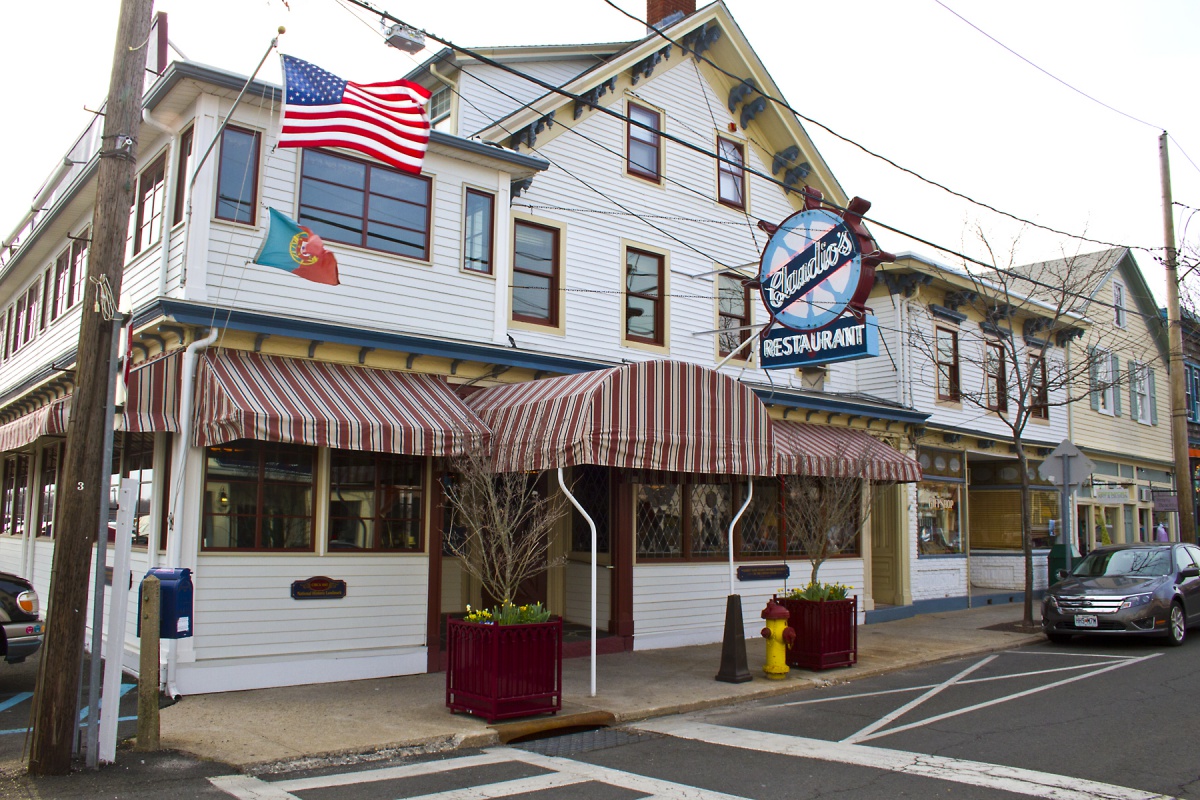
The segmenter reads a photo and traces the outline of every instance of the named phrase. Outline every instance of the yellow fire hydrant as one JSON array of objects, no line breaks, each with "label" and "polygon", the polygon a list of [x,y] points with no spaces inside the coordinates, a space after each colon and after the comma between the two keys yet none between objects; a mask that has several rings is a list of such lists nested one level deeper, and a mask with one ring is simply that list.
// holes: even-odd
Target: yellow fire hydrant
[{"label": "yellow fire hydrant", "polygon": [[766,656],[764,671],[769,679],[783,680],[790,671],[786,661],[786,649],[792,645],[795,639],[795,631],[787,625],[789,613],[785,606],[777,603],[772,597],[761,614],[767,625],[762,629],[761,634],[766,641]]}]

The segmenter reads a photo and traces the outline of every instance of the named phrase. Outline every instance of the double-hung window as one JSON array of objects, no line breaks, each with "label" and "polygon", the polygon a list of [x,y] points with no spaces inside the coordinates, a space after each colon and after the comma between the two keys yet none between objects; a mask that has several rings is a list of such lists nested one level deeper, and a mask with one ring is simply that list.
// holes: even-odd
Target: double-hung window
[{"label": "double-hung window", "polygon": [[1129,368],[1129,376],[1130,416],[1137,421],[1147,425],[1154,424],[1156,415],[1154,405],[1156,400],[1153,383],[1153,373],[1146,365],[1136,362],[1131,362]]},{"label": "double-hung window", "polygon": [[984,390],[986,407],[992,410],[1003,412],[1007,410],[1007,381],[1006,358],[1003,344],[998,342],[986,342],[984,348]]},{"label": "double-hung window", "polygon": [[935,350],[937,373],[937,396],[939,400],[959,401],[960,397],[959,368],[959,353],[957,331],[947,328],[937,327],[935,331]]},{"label": "double-hung window", "polygon": [[466,190],[463,232],[464,236],[463,249],[463,269],[484,274],[492,274],[494,211],[495,198],[492,194],[469,188]]},{"label": "double-hung window", "polygon": [[552,326],[558,326],[558,293],[560,276],[559,253],[559,229],[523,221],[515,221],[514,228],[513,285],[512,294],[512,316],[515,321]]},{"label": "double-hung window", "polygon": [[88,256],[90,240],[90,229],[84,229],[79,236],[73,239],[71,247],[70,288],[67,300],[67,306],[70,307],[83,300],[85,285],[88,269]]},{"label": "double-hung window", "polygon": [[[719,352],[720,356],[726,356],[738,349],[750,337],[751,314],[750,297],[745,285],[746,279],[734,273],[721,273],[718,277],[718,334]],[[749,357],[748,353],[741,351],[738,356],[745,358]]]},{"label": "double-hung window", "polygon": [[172,226],[184,221],[191,180],[190,166],[193,153],[194,127],[189,127],[180,137],[177,167],[175,193],[172,217]]},{"label": "double-hung window", "polygon": [[1125,328],[1127,323],[1126,298],[1125,286],[1121,282],[1113,281],[1113,297],[1114,321],[1117,327],[1121,328]]},{"label": "double-hung window", "polygon": [[324,151],[308,150],[303,155],[298,221],[326,240],[345,243],[428,262],[431,198],[431,179],[422,175],[411,175],[380,165]]},{"label": "double-hung window", "polygon": [[256,220],[259,157],[261,136],[259,132],[228,125],[221,134],[220,157],[218,168],[216,214],[217,219],[253,225]]},{"label": "double-hung window", "polygon": [[745,207],[745,158],[744,145],[718,136],[718,195],[719,203],[741,209]]},{"label": "double-hung window", "polygon": [[1185,366],[1185,389],[1186,399],[1185,406],[1187,419],[1191,422],[1200,422],[1200,367],[1189,364]]},{"label": "double-hung window", "polygon": [[664,343],[665,313],[663,286],[664,282],[664,256],[630,248],[626,249],[626,268],[625,339],[648,344],[660,345]]},{"label": "double-hung window", "polygon": [[661,160],[660,113],[631,102],[628,106],[627,145],[627,173],[656,182],[660,181],[661,171]]},{"label": "double-hung window", "polygon": [[165,153],[149,165],[142,173],[138,182],[133,237],[133,256],[157,243],[160,239],[165,203]]},{"label": "double-hung window", "polygon": [[1091,391],[1090,395],[1092,408],[1104,414],[1120,416],[1120,396],[1116,384],[1116,377],[1119,373],[1119,362],[1118,357],[1105,350],[1097,348],[1088,348]]},{"label": "double-hung window", "polygon": [[1047,367],[1045,353],[1028,355],[1028,365],[1030,386],[1029,399],[1030,416],[1034,418],[1049,419]]}]

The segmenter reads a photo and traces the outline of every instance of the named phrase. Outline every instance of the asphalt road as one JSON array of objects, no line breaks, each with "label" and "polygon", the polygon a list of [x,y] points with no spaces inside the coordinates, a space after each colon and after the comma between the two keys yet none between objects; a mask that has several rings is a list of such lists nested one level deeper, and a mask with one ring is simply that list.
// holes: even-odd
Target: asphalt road
[{"label": "asphalt road", "polygon": [[1019,798],[1147,800],[1158,797],[1200,798],[1200,759],[1195,754],[1196,675],[1200,673],[1200,636],[1177,649],[1151,641],[1079,640],[1068,646],[1038,645],[839,685],[836,671],[828,672],[829,686],[763,702],[641,722],[634,725],[440,757],[333,767],[294,773],[244,775],[222,765],[199,763],[176,755],[119,753],[118,764],[96,772],[37,782],[12,772],[0,785],[2,797],[112,798],[254,798],[258,800],[379,800],[401,798],[535,797],[539,800],[621,800],[648,796],[700,800],[735,798]]}]

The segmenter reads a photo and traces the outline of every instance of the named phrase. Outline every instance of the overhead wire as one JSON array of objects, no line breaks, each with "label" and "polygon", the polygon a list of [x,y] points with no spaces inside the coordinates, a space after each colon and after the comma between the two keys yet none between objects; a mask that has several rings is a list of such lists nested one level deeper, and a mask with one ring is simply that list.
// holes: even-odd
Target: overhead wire
[{"label": "overhead wire", "polygon": [[[919,173],[835,131],[826,125],[802,113],[783,100],[766,93],[756,86],[758,95],[793,114],[799,119],[816,126],[837,139],[850,145],[898,170],[910,175],[923,182],[970,203],[1031,227],[1073,239],[1113,248],[1122,247],[1149,252],[1164,249],[1161,247],[1148,247],[1119,244],[1075,234],[1038,223],[1001,209],[957,191],[937,181],[927,178]],[[661,30],[623,9],[611,0],[601,1],[631,19],[644,25],[657,36],[674,45],[682,47],[681,43],[668,36]],[[694,57],[703,61],[725,76],[741,83],[746,82],[746,78],[729,71],[702,54],[693,53]],[[356,3],[361,0],[349,0]]]}]

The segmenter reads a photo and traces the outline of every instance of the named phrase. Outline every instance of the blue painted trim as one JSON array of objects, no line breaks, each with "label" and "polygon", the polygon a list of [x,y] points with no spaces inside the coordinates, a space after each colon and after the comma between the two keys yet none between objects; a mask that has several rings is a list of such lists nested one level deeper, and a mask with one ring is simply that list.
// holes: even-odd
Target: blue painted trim
[{"label": "blue painted trim", "polygon": [[[914,602],[913,605],[888,607],[866,612],[865,623],[870,624],[895,621],[929,613],[942,613],[980,607],[989,605],[1022,604],[1025,597],[1022,589],[1009,592],[1001,592],[984,595],[975,595],[970,598],[970,606],[966,596],[928,599]],[[1034,602],[1040,602],[1045,590],[1034,590]]]},{"label": "blue painted trim", "polygon": [[967,554],[961,553],[928,554],[922,554],[918,553],[918,560],[961,559],[965,559]]},{"label": "blue painted trim", "polygon": [[[463,359],[486,363],[571,374],[609,368],[617,365],[558,356],[545,355],[517,349],[464,343],[407,334],[396,334],[254,312],[240,311],[164,298],[157,303],[158,313],[180,323],[208,327],[215,323],[217,327],[362,347],[373,347],[401,352],[452,359]],[[143,319],[153,318],[152,310],[148,309],[137,315]]]}]

